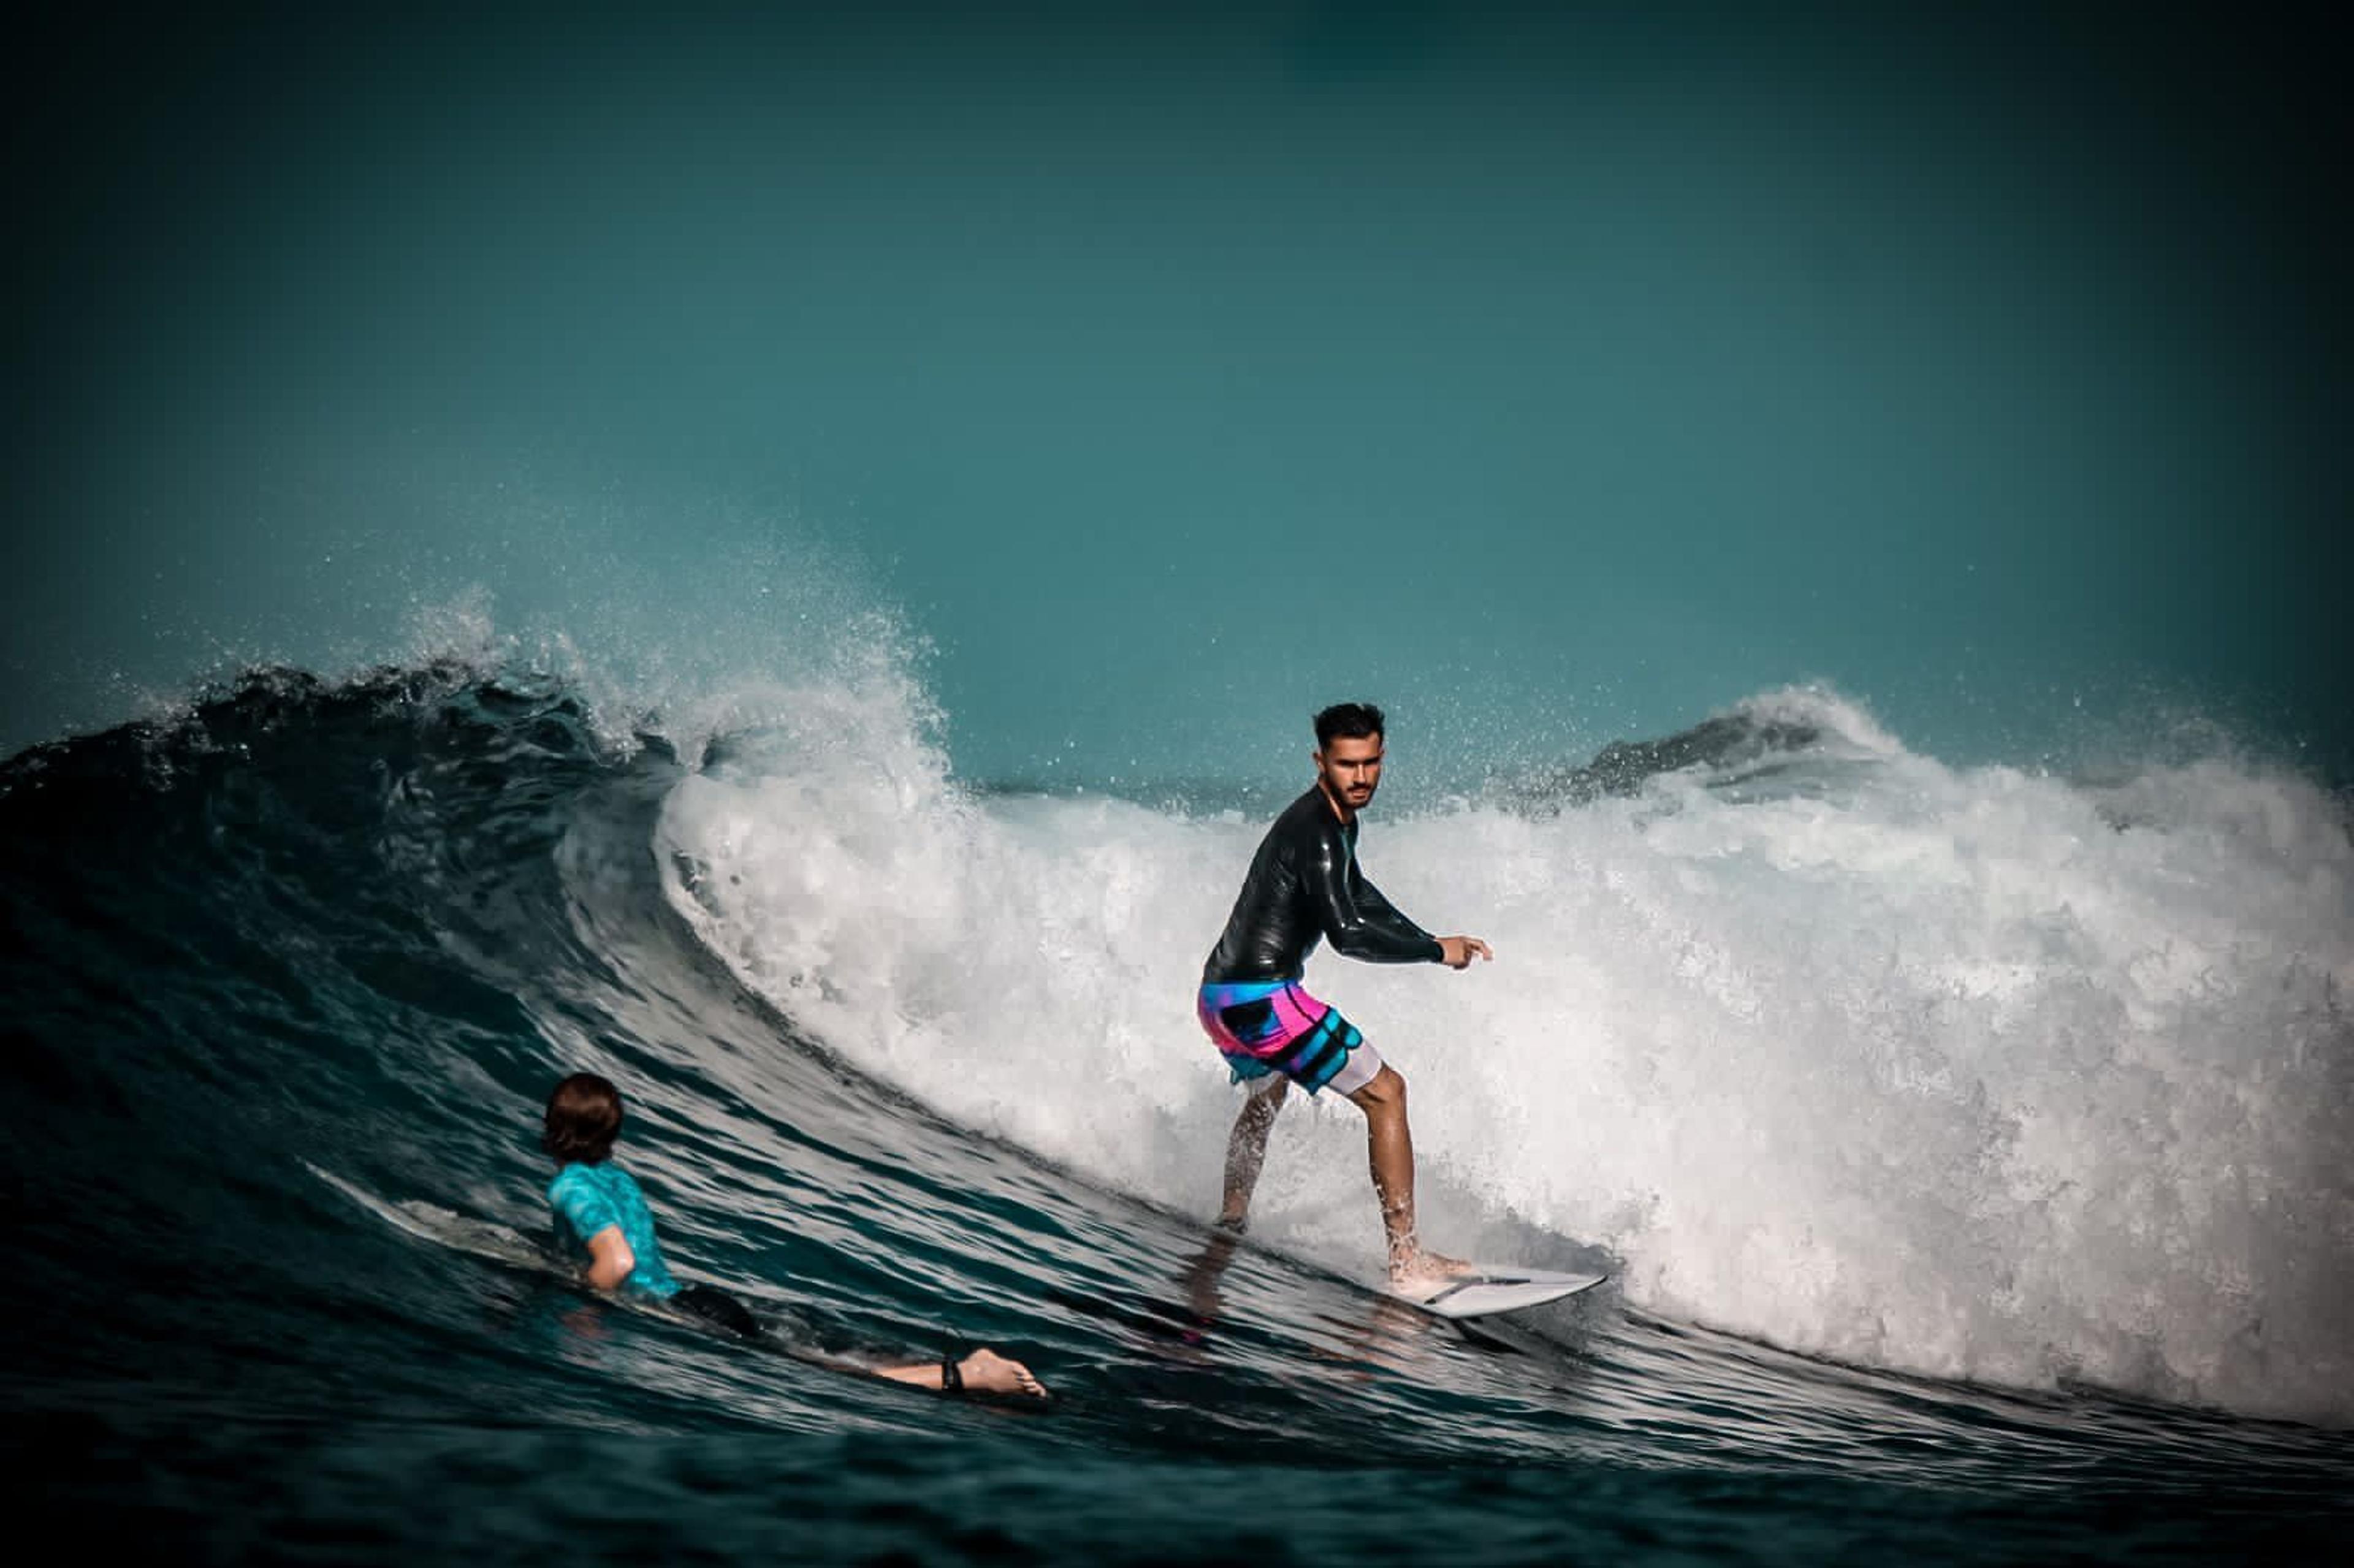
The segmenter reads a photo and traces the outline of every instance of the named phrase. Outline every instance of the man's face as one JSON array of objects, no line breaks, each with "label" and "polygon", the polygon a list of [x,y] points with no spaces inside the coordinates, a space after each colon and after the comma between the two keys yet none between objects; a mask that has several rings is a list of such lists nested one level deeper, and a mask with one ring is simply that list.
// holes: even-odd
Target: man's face
[{"label": "man's face", "polygon": [[1352,813],[1369,803],[1379,785],[1384,758],[1384,738],[1379,735],[1363,737],[1335,737],[1326,748],[1314,754],[1320,780],[1331,798]]}]

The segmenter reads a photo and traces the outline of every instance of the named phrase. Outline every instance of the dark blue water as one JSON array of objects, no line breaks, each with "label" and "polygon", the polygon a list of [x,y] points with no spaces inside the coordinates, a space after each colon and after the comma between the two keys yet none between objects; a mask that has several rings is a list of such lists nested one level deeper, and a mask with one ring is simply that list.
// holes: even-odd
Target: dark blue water
[{"label": "dark blue water", "polygon": [[[1283,1183],[1274,1182],[1275,1245],[1230,1247],[1132,1171],[1076,1167],[947,1116],[852,1062],[748,987],[695,929],[666,809],[731,764],[600,736],[564,685],[439,665],[329,685],[281,672],[212,698],[171,727],[122,729],[19,755],[0,770],[0,868],[13,1276],[0,1424],[22,1513],[92,1540],[207,1559],[437,1556],[1179,1561],[2196,1560],[2320,1554],[2349,1515],[2347,1362],[2306,1352],[2305,1422],[2234,1415],[2216,1403],[2294,1397],[2245,1380],[2184,1401],[2129,1395],[2066,1380],[2020,1387],[1802,1355],[1637,1305],[1615,1287],[1467,1337],[1285,1245]],[[656,1203],[674,1267],[744,1295],[793,1347],[855,1359],[984,1340],[1026,1358],[1055,1390],[1043,1409],[955,1404],[591,1300],[545,1263],[535,1108],[557,1075],[585,1066],[622,1081],[633,1111],[623,1151]],[[1647,1277],[1641,1257],[1520,1224],[1528,1249]],[[2274,1197],[2303,1214],[2322,1271],[2344,1239],[2320,1187]],[[1214,1076],[1172,1006],[1165,1075]],[[1755,797],[1760,741],[1749,736],[1721,770]],[[1214,1181],[1216,1122],[1188,1128],[1201,1184]],[[2255,1281],[2294,1324],[2296,1275]],[[1599,810],[1593,793],[1566,790],[1561,817]]]}]

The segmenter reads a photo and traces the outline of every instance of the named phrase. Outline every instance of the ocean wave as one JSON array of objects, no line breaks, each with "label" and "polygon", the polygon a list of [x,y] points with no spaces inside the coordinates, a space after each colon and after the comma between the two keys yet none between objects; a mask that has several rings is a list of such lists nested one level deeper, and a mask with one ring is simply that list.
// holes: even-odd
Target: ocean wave
[{"label": "ocean wave", "polygon": [[[451,657],[336,681],[262,671],[161,721],[34,750],[0,766],[19,1099],[29,1122],[16,1156],[48,1181],[201,1227],[237,1209],[211,1169],[270,1193],[230,1245],[267,1253],[320,1248],[306,1163],[385,1194],[512,1226],[534,1223],[530,1110],[553,1071],[596,1065],[642,1085],[649,1176],[681,1201],[684,1246],[732,1285],[756,1290],[811,1221],[844,1245],[936,1256],[945,1203],[1002,1202],[1007,1224],[1101,1235],[1118,1214],[1206,1213],[1233,1095],[1189,1017],[1193,980],[1263,822],[1231,807],[975,789],[956,778],[922,687],[887,656],[759,698],[760,723],[711,734],[683,758],[655,721],[620,733],[571,683]],[[2354,860],[2342,802],[2302,779],[2219,757],[2086,782],[1919,757],[1836,693],[1768,692],[1591,789],[1469,798],[1368,826],[1366,865],[1406,910],[1490,938],[1500,959],[1468,975],[1315,961],[1311,975],[1413,1079],[1427,1231],[1454,1250],[1616,1270],[1630,1308],[1863,1367],[2028,1388],[2094,1384],[2176,1403],[2342,1425],[2354,1415],[2349,1354]],[[1370,1278],[1379,1254],[1354,1112],[1328,1105],[1288,1117],[1263,1185],[1257,1235],[1323,1269]],[[78,1227],[70,1206],[26,1239],[29,1274],[69,1301],[109,1277],[119,1237]],[[1002,1279],[987,1227],[955,1230],[949,1277]],[[887,1295],[885,1319],[927,1310],[914,1282]],[[740,1224],[747,1192],[799,1221]]]},{"label": "ocean wave", "polygon": [[[2342,1000],[2354,978],[2354,857],[2341,802],[2306,780],[2224,760],[2154,768],[2097,788],[2008,768],[1956,768],[1912,753],[1836,693],[1772,692],[1668,741],[1611,748],[1587,767],[1367,832],[1370,874],[1426,924],[1487,935],[1500,958],[1469,976],[1313,961],[1310,981],[1370,1032],[1413,1082],[1427,1230],[1459,1252],[1512,1246],[1565,1262],[1598,1246],[1621,1260],[1630,1301],[1855,1363],[2031,1387],[2077,1381],[2248,1412],[2342,1421],[2354,1414],[2347,1299],[2354,1298],[2354,1033]],[[1202,1206],[1230,1105],[1223,1075],[1190,1026],[1190,989],[1262,823],[1106,800],[972,796],[888,705],[829,726],[827,744],[749,742],[677,789],[663,809],[681,910],[737,975],[853,1061],[944,1110],[1159,1202]],[[1297,1117],[1269,1170],[1262,1224],[1289,1244],[1363,1271],[1378,1245],[1348,1110]]]}]

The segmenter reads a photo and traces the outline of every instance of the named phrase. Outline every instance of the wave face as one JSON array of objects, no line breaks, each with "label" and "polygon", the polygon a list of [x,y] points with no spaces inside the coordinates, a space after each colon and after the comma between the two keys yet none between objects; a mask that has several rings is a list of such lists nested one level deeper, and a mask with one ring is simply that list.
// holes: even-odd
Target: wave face
[{"label": "wave face", "polygon": [[[1487,935],[1501,957],[1472,975],[1312,960],[1310,987],[1344,1007],[1415,1083],[1416,1138],[1435,1182],[1426,1228],[1475,1255],[1598,1245],[1621,1262],[1630,1301],[1851,1362],[2029,1387],[2067,1378],[2256,1414],[2341,1421],[2354,1414],[2354,853],[2340,804],[2304,783],[2213,763],[2158,769],[2096,788],[1994,768],[1958,772],[1913,754],[1834,696],[1790,691],[1643,756],[1682,766],[1559,812],[1525,810],[1526,788],[1398,822],[1369,818],[1365,863],[1394,900],[1442,928]],[[875,736],[828,717],[821,733],[769,736],[681,786],[663,812],[690,920],[744,980],[864,1067],[945,1111],[1156,1201],[1195,1207],[1229,1090],[1189,1024],[1190,991],[1264,822],[1095,800],[971,800],[949,784],[946,763],[885,715]],[[1363,1273],[1378,1243],[1347,1108],[1305,1120],[1270,1173],[1265,1221],[1286,1243]]]},{"label": "wave face", "polygon": [[[1234,1095],[1190,1022],[1190,988],[1263,822],[1259,807],[981,789],[957,779],[920,687],[886,657],[760,698],[760,719],[692,743],[612,730],[573,684],[451,662],[336,683],[266,672],[167,722],[37,749],[0,766],[15,1274],[5,1450],[59,1512],[232,1555],[255,1544],[553,1551],[571,1536],[579,1471],[625,1476],[608,1518],[718,1552],[1138,1553],[1140,1540],[1300,1556],[1395,1545],[1358,1489],[1373,1484],[1478,1554],[1723,1545],[1722,1507],[1769,1556],[1814,1551],[1825,1519],[1967,1556],[2299,1543],[2345,1507],[2354,1226],[2346,989],[2354,973],[2354,865],[2342,804],[2296,779],[2217,758],[2089,784],[1917,757],[1833,694],[1783,691],[1615,763],[1606,789],[1535,777],[1368,824],[1366,865],[1405,910],[1492,940],[1499,960],[1469,975],[1315,961],[1310,974],[1412,1078],[1427,1233],[1455,1251],[1615,1271],[1614,1287],[1467,1340],[1366,1290],[1378,1254],[1359,1122],[1345,1106],[1287,1111],[1245,1247],[1204,1231]],[[743,1293],[799,1353],[868,1360],[988,1340],[1030,1358],[1059,1396],[1029,1418],[938,1402],[590,1303],[544,1249],[535,1112],[556,1075],[606,1071],[631,1098],[623,1156],[652,1194],[677,1271]],[[1277,1515],[1197,1506],[1263,1484],[1267,1453],[1308,1478]]]}]

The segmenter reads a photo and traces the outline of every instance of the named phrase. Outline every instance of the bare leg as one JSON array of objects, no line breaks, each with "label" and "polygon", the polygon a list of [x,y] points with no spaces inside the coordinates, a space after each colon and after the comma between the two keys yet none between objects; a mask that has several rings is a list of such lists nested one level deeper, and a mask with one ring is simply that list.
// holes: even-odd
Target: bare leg
[{"label": "bare leg", "polygon": [[1288,1080],[1277,1076],[1272,1086],[1250,1094],[1231,1131],[1225,1170],[1225,1192],[1218,1224],[1238,1232],[1243,1229],[1254,1190],[1261,1170],[1269,1132],[1288,1092]]},{"label": "bare leg", "polygon": [[[959,1363],[962,1387],[969,1392],[1024,1394],[1044,1398],[1047,1391],[1024,1364],[983,1347],[964,1357]],[[940,1362],[867,1368],[880,1377],[922,1388],[938,1389],[944,1387]]]},{"label": "bare leg", "polygon": [[1460,1273],[1464,1266],[1456,1260],[1422,1250],[1416,1233],[1414,1155],[1407,1116],[1405,1080],[1385,1064],[1373,1079],[1349,1096],[1368,1117],[1369,1159],[1386,1235],[1389,1270],[1394,1281]]}]

